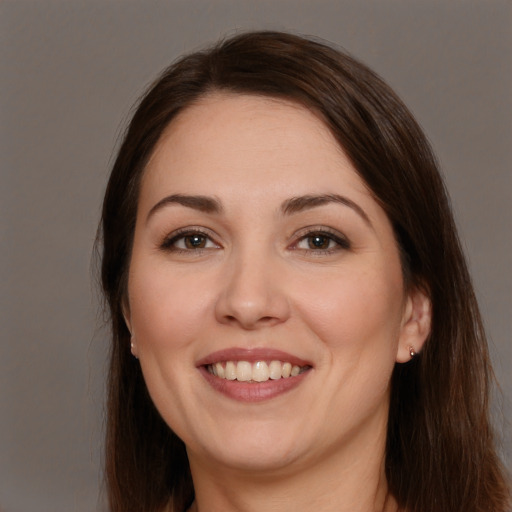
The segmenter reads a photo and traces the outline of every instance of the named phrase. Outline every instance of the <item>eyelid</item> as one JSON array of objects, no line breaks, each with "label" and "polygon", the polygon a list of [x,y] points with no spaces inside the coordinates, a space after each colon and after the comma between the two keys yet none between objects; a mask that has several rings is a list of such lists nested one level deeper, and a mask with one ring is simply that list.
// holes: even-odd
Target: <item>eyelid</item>
[{"label": "eyelid", "polygon": [[341,232],[330,227],[319,225],[309,226],[300,229],[294,236],[294,240],[290,246],[290,248],[300,250],[295,248],[299,242],[311,236],[316,234],[328,237],[339,245],[334,249],[302,250],[305,251],[320,254],[330,253],[341,250],[347,250],[351,248],[351,243],[347,236]]},{"label": "eyelid", "polygon": [[221,246],[212,232],[206,228],[199,226],[187,226],[185,227],[179,228],[166,235],[163,240],[159,245],[159,248],[163,250],[180,252],[199,252],[213,249],[211,248],[184,249],[174,246],[175,243],[182,238],[192,235],[197,235],[204,236],[214,244],[219,249]]}]

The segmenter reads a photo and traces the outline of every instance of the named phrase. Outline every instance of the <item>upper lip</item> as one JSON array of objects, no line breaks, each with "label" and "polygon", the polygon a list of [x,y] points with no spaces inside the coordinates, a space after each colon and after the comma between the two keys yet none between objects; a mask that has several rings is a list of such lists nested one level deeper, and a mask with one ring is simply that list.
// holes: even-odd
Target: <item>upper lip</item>
[{"label": "upper lip", "polygon": [[225,361],[245,361],[250,362],[278,360],[284,362],[289,362],[293,365],[304,366],[313,366],[310,362],[286,352],[280,350],[268,348],[252,348],[250,349],[235,347],[212,352],[198,361],[197,366],[204,366]]}]

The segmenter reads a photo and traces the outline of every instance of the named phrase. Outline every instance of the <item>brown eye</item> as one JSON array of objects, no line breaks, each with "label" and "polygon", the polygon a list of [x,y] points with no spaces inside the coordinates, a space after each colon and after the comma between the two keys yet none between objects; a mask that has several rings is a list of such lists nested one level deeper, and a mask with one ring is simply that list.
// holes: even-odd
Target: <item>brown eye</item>
[{"label": "brown eye", "polygon": [[330,248],[330,245],[333,240],[327,236],[318,234],[319,235],[315,235],[307,237],[308,245],[309,249],[315,250],[316,249],[324,250]]},{"label": "brown eye", "polygon": [[294,248],[312,253],[316,253],[317,255],[330,254],[340,250],[346,250],[350,249],[350,243],[346,237],[340,233],[323,230],[311,230],[303,235],[294,245]]},{"label": "brown eye", "polygon": [[188,249],[201,249],[206,247],[207,237],[203,235],[197,234],[194,234],[183,237],[185,247]]},{"label": "brown eye", "polygon": [[190,252],[214,249],[220,249],[219,245],[213,241],[209,234],[204,233],[200,231],[190,230],[180,230],[162,242],[161,248],[166,251],[178,251],[185,252],[190,251]]}]

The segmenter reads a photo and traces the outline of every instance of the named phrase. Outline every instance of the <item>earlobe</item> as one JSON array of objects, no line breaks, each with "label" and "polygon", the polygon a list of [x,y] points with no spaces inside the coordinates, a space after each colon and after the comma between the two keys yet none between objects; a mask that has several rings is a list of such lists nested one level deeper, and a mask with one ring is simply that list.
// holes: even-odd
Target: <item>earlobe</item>
[{"label": "earlobe", "polygon": [[131,338],[130,345],[131,352],[133,356],[137,359],[138,359],[138,351],[137,346],[135,342],[135,338],[132,334]]},{"label": "earlobe", "polygon": [[431,303],[429,295],[423,290],[419,288],[414,288],[408,295],[404,311],[397,354],[396,361],[400,363],[408,362],[420,352],[431,330]]},{"label": "earlobe", "polygon": [[130,334],[130,349],[133,356],[138,359],[138,351],[137,346],[135,340],[135,336],[132,328],[130,310],[126,300],[123,300],[122,306],[122,312],[125,323]]}]

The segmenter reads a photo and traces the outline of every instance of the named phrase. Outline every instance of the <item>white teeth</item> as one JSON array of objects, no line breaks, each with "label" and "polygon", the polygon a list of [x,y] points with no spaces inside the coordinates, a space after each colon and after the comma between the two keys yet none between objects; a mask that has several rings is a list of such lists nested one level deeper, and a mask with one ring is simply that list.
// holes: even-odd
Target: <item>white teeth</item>
[{"label": "white teeth", "polygon": [[269,370],[267,363],[263,361],[259,361],[254,364],[252,368],[252,380],[258,382],[263,382],[269,380],[270,375]]},{"label": "white teeth", "polygon": [[245,361],[238,361],[236,369],[236,376],[238,381],[250,381],[252,378],[252,366],[249,362]]},{"label": "white teeth", "polygon": [[219,362],[214,365],[211,365],[214,367],[215,375],[221,378],[225,378],[225,372],[224,368],[220,362]]},{"label": "white teeth", "polygon": [[235,362],[229,361],[226,363],[225,370],[225,378],[228,380],[234,380],[237,378],[236,371],[236,367],[234,363]]},{"label": "white teeth", "polygon": [[269,366],[269,375],[270,379],[275,380],[280,379],[282,376],[282,365],[280,361],[271,361],[270,365]]},{"label": "white teeth", "polygon": [[237,380],[243,382],[265,382],[270,379],[275,380],[297,376],[308,368],[290,364],[288,361],[283,363],[277,360],[273,360],[269,362],[263,361],[257,361],[253,363],[245,361],[234,361],[218,362],[207,366],[207,370],[212,374],[220,378],[230,380]]}]

